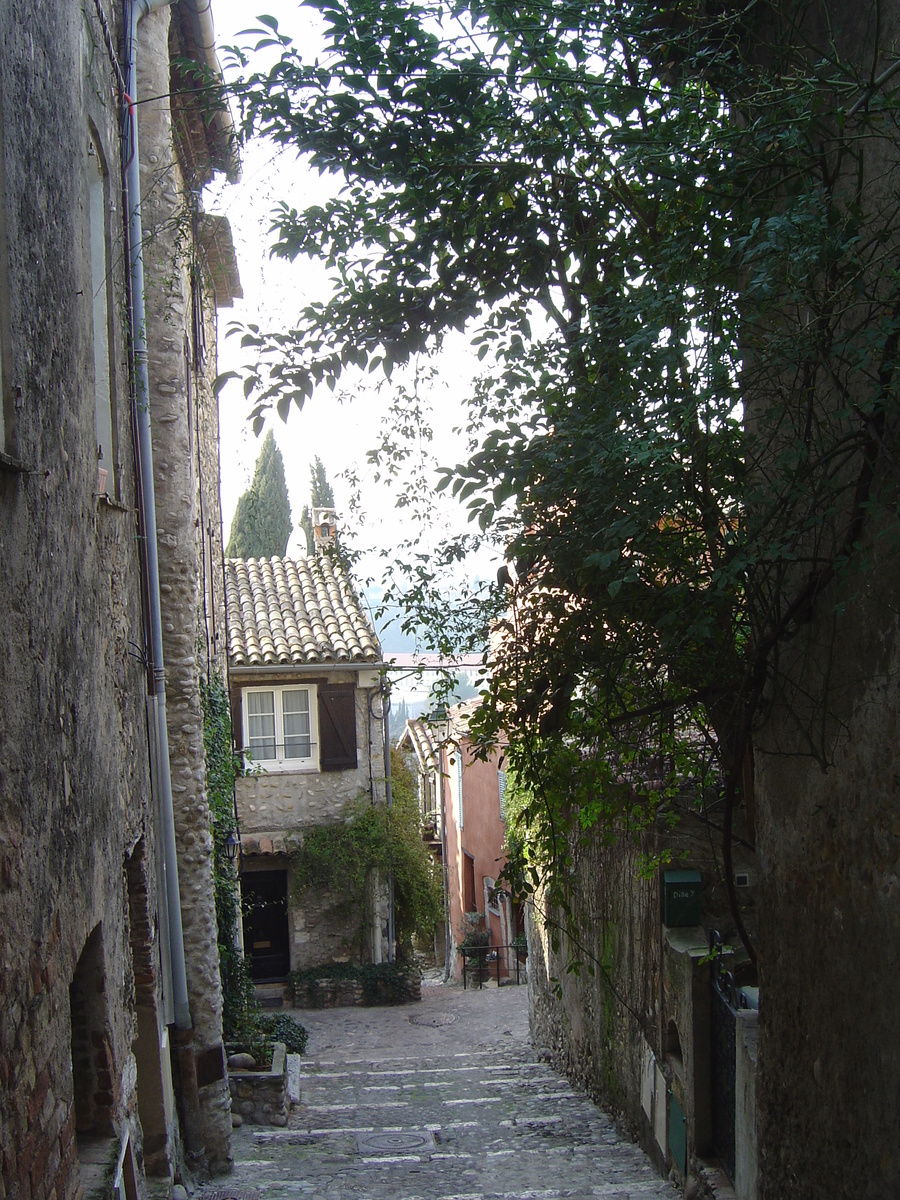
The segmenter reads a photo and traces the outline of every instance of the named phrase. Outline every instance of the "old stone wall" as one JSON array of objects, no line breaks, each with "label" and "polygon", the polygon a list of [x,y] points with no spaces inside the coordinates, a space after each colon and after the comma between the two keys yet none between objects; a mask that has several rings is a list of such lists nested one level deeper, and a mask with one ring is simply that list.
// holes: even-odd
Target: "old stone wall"
[{"label": "old stone wall", "polygon": [[360,928],[360,913],[344,913],[339,906],[341,898],[339,885],[321,892],[308,891],[301,897],[297,896],[294,886],[294,872],[289,872],[289,922],[291,970],[310,968],[337,961],[367,959],[368,930]]},{"label": "old stone wall", "polygon": [[[153,858],[136,509],[123,307],[125,285],[115,82],[93,5],[12,0],[0,6],[0,374],[4,431],[0,472],[0,597],[5,637],[0,677],[0,981],[0,1195],[7,1197],[75,1196],[90,1138],[129,1139],[135,1159],[141,1152],[138,1073],[132,1047],[136,1032],[134,951],[143,949],[144,1001],[156,1029],[158,951],[151,935],[131,937],[130,906],[141,891],[146,908],[155,910],[153,870],[134,871],[135,888],[126,887],[126,868],[141,846]],[[94,377],[94,338],[108,354],[113,468],[105,499],[98,499]],[[89,154],[104,191],[95,232],[102,228],[107,268],[108,325],[94,330],[92,295]],[[166,1115],[161,1106],[156,1117],[165,1161]],[[117,11],[106,3],[105,12],[114,30]],[[163,1072],[158,1042],[149,1054]]]},{"label": "old stone wall", "polygon": [[206,661],[201,660],[201,668],[207,674],[215,670],[223,681],[227,679],[227,646],[225,614],[223,536],[221,507],[218,399],[213,386],[217,371],[218,314],[215,306],[216,294],[212,286],[204,255],[197,258],[197,280],[204,334],[204,352],[201,358],[193,357],[194,393],[194,426],[196,430],[192,458],[196,461],[200,550],[202,611],[201,641]]},{"label": "old stone wall", "polygon": [[268,1071],[229,1069],[229,1085],[234,1109],[242,1121],[252,1124],[286,1127],[290,1106],[287,1084],[287,1059],[286,1048],[283,1043],[275,1043],[272,1064]]},{"label": "old stone wall", "polygon": [[[139,95],[150,99],[140,107],[140,127],[152,423],[168,716],[168,730],[189,1000],[197,1057],[211,1064],[216,1055],[223,1065],[202,1078],[199,1093],[206,1155],[213,1171],[230,1167],[230,1104],[222,1047],[222,999],[218,970],[217,933],[212,880],[212,842],[206,790],[199,683],[207,664],[198,652],[202,629],[205,523],[215,523],[214,513],[201,507],[199,473],[202,461],[208,486],[211,456],[198,457],[197,391],[207,367],[197,330],[204,327],[200,267],[194,243],[196,215],[188,184],[179,165],[169,102],[169,9],[147,16],[140,24]],[[207,420],[203,427],[209,436],[214,426]],[[204,352],[214,357],[214,344]]]},{"label": "old stone wall", "polygon": [[[607,847],[599,837],[586,840],[576,852],[573,897],[578,944],[567,939],[564,913],[545,909],[543,896],[538,897],[528,922],[528,979],[532,1035],[536,1043],[550,1053],[553,1062],[598,1101],[610,1108],[636,1137],[640,1131],[640,1088],[642,1043],[644,1039],[657,1051],[660,977],[659,904],[655,883],[639,877],[638,847],[624,841],[616,847]],[[567,969],[576,958],[581,964],[576,975]]]},{"label": "old stone wall", "polygon": [[[528,979],[533,1037],[550,1055],[555,1064],[616,1115],[653,1158],[662,1174],[676,1167],[679,1179],[685,1178],[670,1148],[670,1104],[673,1096],[685,1121],[685,1172],[691,1175],[691,1158],[711,1153],[711,1076],[710,979],[707,932],[711,926],[720,930],[726,942],[736,943],[722,883],[720,854],[715,842],[718,831],[697,814],[685,810],[677,827],[650,832],[637,839],[627,833],[611,839],[608,831],[593,830],[574,847],[570,891],[571,917],[546,905],[546,892],[538,895],[528,921]],[[668,849],[674,863],[699,869],[701,881],[700,923],[683,928],[665,926],[661,890],[662,870],[645,871],[647,858]],[[752,878],[755,868],[739,822],[734,864]],[[755,906],[752,887],[746,892],[744,921],[755,930]],[[746,1138],[742,1150],[753,1149]]]},{"label": "old stone wall", "polygon": [[[860,1194],[885,1198],[900,1195],[900,1161],[896,1133],[900,1117],[900,1059],[892,994],[900,965],[900,749],[898,743],[900,648],[897,597],[900,580],[897,453],[897,366],[894,339],[897,233],[894,211],[900,167],[896,131],[890,119],[855,126],[840,117],[830,146],[823,133],[816,153],[835,165],[833,210],[856,226],[855,242],[877,239],[878,251],[855,279],[853,294],[875,304],[858,318],[853,303],[836,305],[845,320],[822,340],[833,357],[816,388],[814,421],[848,432],[847,414],[871,413],[855,435],[857,451],[844,467],[845,496],[824,496],[823,537],[805,571],[814,572],[836,543],[852,531],[850,555],[827,586],[823,584],[772,660],[761,726],[754,736],[761,896],[759,946],[761,992],[757,1073],[758,1187],[762,1200]],[[787,36],[817,65],[825,53],[852,76],[875,80],[892,68],[900,28],[900,8],[893,3],[865,13],[845,0],[812,5],[772,5],[749,30],[749,51],[771,56],[764,34]],[[850,353],[878,365],[829,390]],[[825,95],[823,82],[818,111],[841,113],[844,94]],[[767,412],[767,396],[745,401],[751,421]],[[783,320],[809,328],[810,316],[787,305]],[[860,162],[837,147],[840,137],[851,138]],[[881,351],[874,316],[890,331]],[[852,507],[865,497],[860,524],[852,526]],[[854,342],[858,319],[865,341]],[[793,359],[784,370],[789,379],[797,365]]]},{"label": "old stone wall", "polygon": [[[817,690],[828,717],[805,704],[811,673],[795,658],[791,676],[804,682],[804,698],[786,691],[757,745],[758,823],[763,898],[760,937],[761,981],[758,1096],[760,1149],[759,1194],[768,1200],[788,1194],[801,1198],[861,1190],[868,1198],[900,1195],[900,1158],[893,1133],[900,1119],[900,1050],[895,1033],[893,986],[900,969],[900,746],[900,648],[896,610],[900,562],[891,554],[876,554],[844,617],[834,616],[834,596],[799,650],[831,677],[829,690]],[[813,720],[827,731],[822,764],[810,757],[805,730]]]}]

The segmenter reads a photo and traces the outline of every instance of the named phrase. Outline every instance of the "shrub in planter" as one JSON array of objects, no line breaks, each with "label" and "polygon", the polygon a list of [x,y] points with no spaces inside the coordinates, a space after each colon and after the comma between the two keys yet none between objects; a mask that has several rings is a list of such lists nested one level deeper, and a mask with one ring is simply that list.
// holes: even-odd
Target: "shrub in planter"
[{"label": "shrub in planter", "polygon": [[304,1054],[308,1040],[308,1031],[286,1014],[264,1014],[258,1012],[245,1022],[237,1036],[228,1042],[229,1053],[244,1052],[249,1054],[255,1059],[258,1070],[267,1070],[271,1067],[274,1045],[279,1042],[285,1044],[288,1053]]}]

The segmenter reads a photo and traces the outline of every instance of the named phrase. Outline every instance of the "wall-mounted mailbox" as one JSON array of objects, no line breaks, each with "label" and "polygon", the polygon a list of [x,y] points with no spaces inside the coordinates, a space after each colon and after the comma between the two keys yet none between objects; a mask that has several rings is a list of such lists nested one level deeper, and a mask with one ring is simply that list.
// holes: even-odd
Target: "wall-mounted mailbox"
[{"label": "wall-mounted mailbox", "polygon": [[701,875],[698,870],[683,869],[663,871],[663,920],[666,925],[672,927],[685,927],[700,924],[700,911]]}]

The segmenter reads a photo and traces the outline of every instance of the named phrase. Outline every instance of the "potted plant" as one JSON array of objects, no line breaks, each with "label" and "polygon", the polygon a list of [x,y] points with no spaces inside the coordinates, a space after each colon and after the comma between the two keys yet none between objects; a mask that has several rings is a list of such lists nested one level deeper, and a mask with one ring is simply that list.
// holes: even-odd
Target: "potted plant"
[{"label": "potted plant", "polygon": [[490,929],[486,927],[484,914],[476,911],[463,914],[463,921],[460,929],[461,937],[458,949],[462,956],[470,961],[475,958],[477,962],[477,977],[480,983],[487,977],[488,969],[486,962],[491,941]]}]

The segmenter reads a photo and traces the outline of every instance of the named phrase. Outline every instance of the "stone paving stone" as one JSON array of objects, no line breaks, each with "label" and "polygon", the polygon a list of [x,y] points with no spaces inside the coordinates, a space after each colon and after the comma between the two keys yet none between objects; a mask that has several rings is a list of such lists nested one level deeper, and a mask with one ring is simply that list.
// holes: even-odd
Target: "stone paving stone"
[{"label": "stone paving stone", "polygon": [[[537,1058],[528,1041],[526,988],[469,990],[447,987],[424,987],[422,1004],[386,1009],[342,1009],[292,1014],[310,1031],[308,1053],[299,1066],[300,1104],[292,1110],[286,1129],[239,1128],[234,1131],[234,1194],[268,1200],[306,1196],[319,1200],[671,1200],[677,1193],[658,1176],[641,1150],[622,1138],[609,1118]],[[431,1134],[430,1138],[408,1137],[417,1132]],[[218,1183],[218,1198],[227,1195]]]}]

